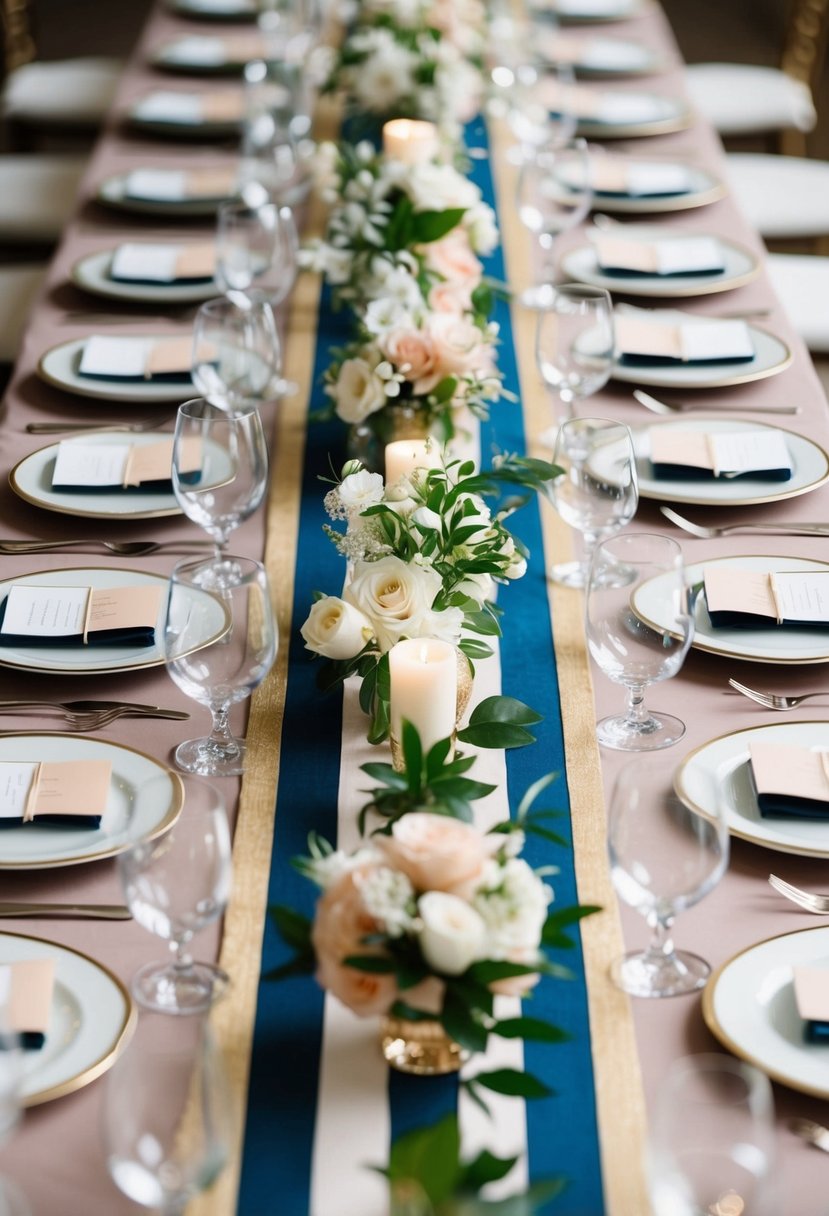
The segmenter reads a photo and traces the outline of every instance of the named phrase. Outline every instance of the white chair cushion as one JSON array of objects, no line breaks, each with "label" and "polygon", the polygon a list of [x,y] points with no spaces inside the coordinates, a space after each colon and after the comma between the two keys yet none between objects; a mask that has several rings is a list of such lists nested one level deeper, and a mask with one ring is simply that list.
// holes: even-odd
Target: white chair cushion
[{"label": "white chair cushion", "polygon": [[754,228],[764,237],[781,239],[817,236],[829,233],[829,163],[819,160],[773,155],[734,153],[726,157],[728,179],[738,204]]},{"label": "white chair cushion", "polygon": [[794,328],[803,339],[810,351],[817,353],[829,353],[829,262],[829,258],[818,256],[769,254],[767,262],[767,269],[773,285]]},{"label": "white chair cushion", "polygon": [[715,63],[687,65],[686,80],[689,94],[696,109],[723,135],[740,135],[794,128],[803,131],[810,131],[816,126],[817,116],[808,87],[775,68],[741,64]]},{"label": "white chair cushion", "polygon": [[113,101],[122,66],[115,58],[89,57],[62,61],[33,62],[22,66],[13,72],[5,84],[3,96],[3,110],[7,118],[37,123],[98,124],[103,120]]},{"label": "white chair cushion", "polygon": [[0,267],[0,363],[13,363],[16,358],[23,332],[27,324],[31,307],[44,281],[47,270],[46,264],[21,264]]},{"label": "white chair cushion", "polygon": [[86,166],[86,158],[74,156],[42,155],[0,155],[0,242],[52,242],[58,239],[75,208],[77,191]]}]

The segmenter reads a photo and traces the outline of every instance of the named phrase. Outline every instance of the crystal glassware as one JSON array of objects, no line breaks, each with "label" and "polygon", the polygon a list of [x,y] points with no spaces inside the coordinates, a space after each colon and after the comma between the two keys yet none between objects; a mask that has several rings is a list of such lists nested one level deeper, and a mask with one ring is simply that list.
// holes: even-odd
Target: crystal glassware
[{"label": "crystal glassware", "polygon": [[210,736],[183,742],[175,751],[178,768],[206,776],[232,776],[245,771],[246,743],[231,733],[228,716],[233,705],[250,697],[270,670],[276,656],[277,634],[267,574],[262,564],[250,558],[232,557],[226,561],[234,576],[216,575],[213,561],[186,559],[178,563],[171,574],[164,630],[164,655],[168,674],[184,693],[210,709],[213,721]]},{"label": "crystal glassware", "polygon": [[613,367],[615,342],[612,305],[609,293],[605,289],[578,284],[565,284],[551,289],[546,305],[539,313],[536,334],[536,361],[543,381],[564,407],[566,419],[572,417],[575,403],[597,392],[606,384]]},{"label": "crystal glassware", "polygon": [[540,64],[526,61],[514,67],[510,86],[507,92],[506,122],[518,142],[522,162],[533,161],[544,148],[551,149],[566,145],[574,136],[577,122],[573,104],[574,75],[572,67],[566,64]]},{"label": "crystal glassware", "polygon": [[609,806],[607,835],[612,880],[619,897],[645,917],[653,936],[646,950],[629,953],[611,966],[611,977],[624,991],[639,997],[667,997],[692,992],[703,986],[710,972],[710,965],[696,954],[676,950],[670,933],[676,916],[711,892],[726,870],[729,853],[729,831],[721,808],[702,814],[684,805],[673,789],[674,765],[663,758],[640,757],[627,763],[617,777]]},{"label": "crystal glassware", "polygon": [[550,573],[553,581],[575,588],[586,588],[593,550],[598,542],[617,532],[633,519],[638,503],[638,482],[633,444],[629,429],[623,424],[600,418],[578,418],[563,422],[557,434],[553,463],[563,471],[549,486],[548,494],[561,519],[584,536],[584,553],[580,560],[554,565]]},{"label": "crystal glassware", "polygon": [[690,1216],[704,1213],[719,1216],[776,1216],[782,1209],[777,1169],[772,1088],[767,1077],[753,1066],[728,1056],[713,1053],[687,1057],[672,1063],[660,1087],[648,1151],[648,1178],[654,1212]]},{"label": "crystal glassware", "polygon": [[105,1080],[102,1130],[108,1170],[117,1187],[136,1204],[159,1211],[162,1216],[182,1216],[190,1200],[212,1185],[227,1161],[231,1138],[231,1095],[220,1053],[214,1043],[203,1017],[182,1018],[171,1024],[170,1020],[146,1013],[141,1015],[134,1037]]},{"label": "crystal glassware", "polygon": [[250,406],[260,406],[279,397],[284,389],[281,373],[282,355],[278,330],[270,300],[257,292],[234,291],[228,296],[210,300],[200,306],[195,319],[191,362],[192,378],[197,390],[214,405],[231,412]]},{"label": "crystal glassware", "polygon": [[[674,676],[680,669],[693,639],[694,625],[681,548],[672,538],[646,533],[624,533],[598,544],[592,558],[586,597],[586,629],[589,651],[602,672],[611,680],[626,687],[629,696],[626,715],[606,717],[596,725],[599,743],[618,750],[641,751],[660,749],[676,743],[686,731],[683,723],[672,715],[650,713],[643,702],[648,685]],[[657,597],[660,622],[652,622],[636,612],[644,587],[649,584],[648,605]]]},{"label": "crystal glassware", "polygon": [[580,138],[560,144],[545,145],[523,164],[518,178],[517,199],[519,218],[534,238],[537,246],[536,255],[533,259],[537,283],[521,293],[518,299],[526,308],[549,308],[554,298],[553,284],[555,277],[554,251],[556,239],[561,233],[578,224],[587,216],[593,196],[590,184],[587,142]]},{"label": "crystal glassware", "polygon": [[296,279],[298,263],[298,239],[292,211],[289,207],[267,202],[255,207],[234,200],[219,207],[217,232],[216,278],[223,291],[247,294],[254,289],[258,297],[265,297],[274,309],[287,297]]},{"label": "crystal glassware", "polygon": [[[231,883],[231,848],[226,806],[222,795],[211,785],[197,777],[184,778],[184,807],[178,819],[168,831],[153,839],[137,843],[118,856],[118,866],[127,905],[139,925],[170,943],[171,959],[147,964],[134,973],[131,984],[133,995],[142,1007],[168,1014],[187,1014],[205,1011],[227,989],[228,975],[214,964],[194,961],[187,950],[194,935],[221,916],[228,901]],[[139,799],[152,800],[159,783],[150,782],[138,792]]]}]

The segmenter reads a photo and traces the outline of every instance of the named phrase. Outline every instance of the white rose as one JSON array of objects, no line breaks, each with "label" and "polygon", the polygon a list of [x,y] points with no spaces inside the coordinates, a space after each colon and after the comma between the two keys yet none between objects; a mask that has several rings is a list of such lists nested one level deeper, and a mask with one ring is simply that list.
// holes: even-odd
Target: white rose
[{"label": "white rose", "polygon": [[353,579],[343,593],[346,599],[368,617],[380,648],[385,652],[404,637],[430,636],[424,629],[431,611],[431,606],[442,585],[441,577],[433,570],[409,564],[394,556],[387,556],[377,561],[356,563]]},{"label": "white rose", "polygon": [[384,406],[387,400],[384,383],[365,359],[354,358],[343,361],[336,383],[329,387],[329,391],[335,402],[336,412],[343,421],[350,424],[358,423]]},{"label": "white rose", "polygon": [[484,956],[486,937],[486,926],[481,916],[465,901],[457,896],[439,891],[430,891],[423,895],[418,902],[418,911],[423,924],[419,937],[421,951],[427,964],[441,975],[461,975],[471,964]]},{"label": "white rose", "polygon": [[406,182],[400,183],[409,195],[417,210],[443,210],[453,208],[466,208],[476,206],[480,200],[480,192],[477,186],[455,170],[452,166],[430,163],[425,163],[420,165],[412,166]]},{"label": "white rose", "polygon": [[345,477],[338,487],[340,499],[343,506],[348,513],[359,511],[382,501],[384,492],[384,483],[381,475],[362,469]]},{"label": "white rose", "polygon": [[370,621],[352,604],[330,595],[315,602],[307,619],[300,630],[307,648],[329,659],[340,660],[351,659],[361,652],[373,635]]}]

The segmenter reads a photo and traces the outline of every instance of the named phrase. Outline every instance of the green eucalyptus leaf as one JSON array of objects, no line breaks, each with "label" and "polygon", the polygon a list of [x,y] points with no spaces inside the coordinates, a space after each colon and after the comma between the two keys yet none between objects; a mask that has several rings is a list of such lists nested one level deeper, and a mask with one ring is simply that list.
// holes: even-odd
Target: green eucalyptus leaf
[{"label": "green eucalyptus leaf", "polygon": [[288,906],[281,905],[272,905],[269,909],[270,916],[283,940],[297,951],[314,953],[311,943],[311,935],[312,921]]},{"label": "green eucalyptus leaf", "polygon": [[460,1135],[457,1116],[454,1112],[446,1116],[435,1125],[407,1133],[393,1143],[390,1153],[387,1175],[392,1182],[413,1179],[421,1185],[431,1203],[436,1205],[451,1197],[455,1191],[461,1174],[460,1155]]},{"label": "green eucalyptus leaf", "polygon": [[475,1077],[476,1083],[499,1094],[530,1099],[539,1099],[551,1096],[555,1092],[532,1074],[509,1068],[503,1068],[484,1072],[478,1072]]},{"label": "green eucalyptus leaf", "polygon": [[500,722],[490,722],[477,725],[470,725],[458,732],[457,737],[460,741],[483,748],[492,749],[505,749],[522,747],[535,742],[535,737],[523,727]]},{"label": "green eucalyptus leaf", "polygon": [[497,1181],[506,1176],[518,1161],[518,1157],[499,1158],[487,1150],[483,1150],[479,1155],[465,1165],[460,1183],[463,1188],[477,1192],[484,1186],[491,1182]]},{"label": "green eucalyptus leaf", "polygon": [[492,1029],[492,1033],[504,1038],[512,1039],[519,1038],[531,1041],[554,1043],[569,1041],[572,1037],[567,1031],[540,1019],[521,1016],[500,1021]]},{"label": "green eucalyptus leaf", "polygon": [[457,227],[463,218],[465,208],[452,208],[441,211],[424,211],[416,212],[412,219],[412,234],[414,242],[418,244],[430,243],[439,240]]},{"label": "green eucalyptus leaf", "polygon": [[370,974],[392,974],[395,970],[395,961],[389,957],[378,955],[349,955],[342,960],[343,964],[356,970]]}]

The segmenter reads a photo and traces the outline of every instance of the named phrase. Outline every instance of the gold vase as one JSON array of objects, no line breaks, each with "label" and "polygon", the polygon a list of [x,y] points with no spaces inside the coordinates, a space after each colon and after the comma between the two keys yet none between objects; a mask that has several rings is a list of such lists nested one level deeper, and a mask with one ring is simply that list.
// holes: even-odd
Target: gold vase
[{"label": "gold vase", "polygon": [[424,1076],[450,1074],[459,1070],[465,1058],[465,1054],[459,1044],[452,1040],[437,1019],[413,1020],[387,1015],[381,1019],[380,1042],[384,1057],[391,1067],[405,1073]]}]

